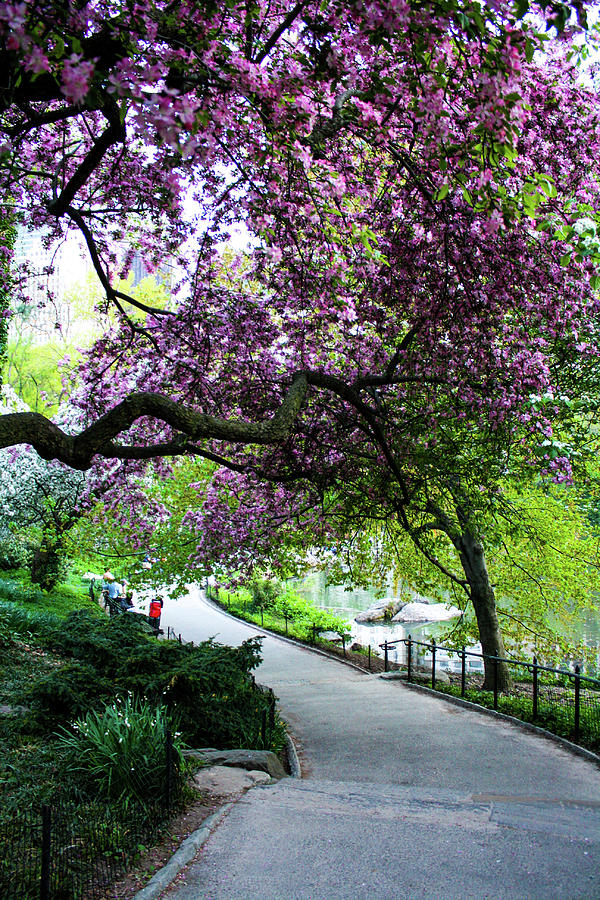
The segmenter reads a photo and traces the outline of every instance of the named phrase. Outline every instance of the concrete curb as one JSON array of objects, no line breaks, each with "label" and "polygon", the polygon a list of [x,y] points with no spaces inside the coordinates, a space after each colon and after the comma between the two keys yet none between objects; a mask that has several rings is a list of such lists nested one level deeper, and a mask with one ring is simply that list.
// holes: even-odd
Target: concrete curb
[{"label": "concrete curb", "polygon": [[600,766],[600,756],[592,751],[573,743],[565,738],[559,736],[540,727],[504,713],[476,704],[470,701],[437,691],[422,685],[409,683],[401,679],[397,679],[393,681],[410,690],[424,693],[436,698],[490,717],[502,720],[517,727],[522,730],[527,731],[548,739],[575,755],[579,756]]},{"label": "concrete curb", "polygon": [[182,870],[194,857],[224,816],[234,806],[233,801],[223,805],[218,811],[207,818],[200,827],[185,839],[166,864],[159,871],[154,874],[146,886],[133,896],[132,900],[156,900]]},{"label": "concrete curb", "polygon": [[288,733],[286,732],[285,738],[286,742],[286,747],[289,767],[290,769],[290,776],[294,778],[302,778],[301,766],[295,745]]}]

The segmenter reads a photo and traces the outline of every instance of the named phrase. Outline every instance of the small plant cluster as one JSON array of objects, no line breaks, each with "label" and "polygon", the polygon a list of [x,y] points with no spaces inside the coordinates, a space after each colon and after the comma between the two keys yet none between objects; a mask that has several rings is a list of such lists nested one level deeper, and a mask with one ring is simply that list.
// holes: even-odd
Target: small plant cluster
[{"label": "small plant cluster", "polygon": [[90,710],[69,729],[64,729],[58,741],[67,752],[67,768],[87,789],[90,794],[100,796],[128,810],[132,803],[142,804],[149,799],[161,797],[165,792],[165,777],[167,765],[171,765],[174,771],[180,771],[183,762],[180,732],[171,733],[170,717],[165,707],[129,696],[124,699],[117,698],[114,703],[98,710]]},{"label": "small plant cluster", "polygon": [[344,637],[350,635],[351,627],[348,622],[326,610],[317,607],[312,603],[298,595],[294,590],[274,579],[254,575],[247,586],[232,592],[222,589],[211,593],[212,598],[216,599],[237,616],[265,627],[277,633],[285,634],[300,640],[312,643],[320,643],[319,632],[332,631]]}]

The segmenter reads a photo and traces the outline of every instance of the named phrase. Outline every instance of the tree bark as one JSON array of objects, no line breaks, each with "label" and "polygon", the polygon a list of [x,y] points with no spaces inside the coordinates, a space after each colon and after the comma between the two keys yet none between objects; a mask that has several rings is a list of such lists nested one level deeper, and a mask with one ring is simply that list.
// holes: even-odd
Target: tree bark
[{"label": "tree bark", "polygon": [[0,448],[26,443],[32,445],[41,458],[49,460],[56,459],[77,470],[86,470],[91,466],[95,454],[108,458],[137,459],[183,452],[177,437],[171,443],[145,447],[127,447],[113,443],[114,439],[140,418],[146,415],[171,426],[194,441],[210,438],[243,444],[272,444],[287,438],[305,400],[308,384],[306,375],[300,373],[294,379],[274,414],[269,419],[256,423],[233,419],[227,420],[204,414],[162,395],[148,392],[134,393],[116,405],[77,435],[69,435],[41,414],[30,412],[0,414]]},{"label": "tree bark", "polygon": [[[462,566],[469,585],[470,597],[476,616],[483,654],[506,659],[506,654],[497,614],[495,595],[488,573],[483,545],[476,535],[464,525],[460,535],[453,540],[459,553]],[[491,660],[484,659],[485,678],[483,686],[484,690],[493,690],[495,677],[499,691],[506,692],[511,688],[512,684],[509,668],[505,662],[495,663]]]}]

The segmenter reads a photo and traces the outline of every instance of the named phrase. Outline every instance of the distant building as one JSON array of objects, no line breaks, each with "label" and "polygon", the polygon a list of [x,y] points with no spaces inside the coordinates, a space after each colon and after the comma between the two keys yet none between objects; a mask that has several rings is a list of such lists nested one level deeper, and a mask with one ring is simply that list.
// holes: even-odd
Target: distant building
[{"label": "distant building", "polygon": [[[76,233],[72,233],[64,240],[45,247],[43,231],[30,231],[23,228],[18,231],[15,247],[14,266],[18,278],[22,279],[22,291],[31,301],[20,310],[10,326],[9,337],[15,337],[17,330],[22,333],[26,328],[28,339],[40,344],[61,336],[71,339],[76,336],[89,334],[92,315],[87,315],[81,304],[73,304],[73,288],[96,278],[87,250],[81,239]],[[153,273],[147,268],[139,251],[134,251],[129,261],[129,273],[132,278],[129,289],[133,288],[146,278],[150,277],[170,291],[176,280],[175,266],[168,265]]]}]

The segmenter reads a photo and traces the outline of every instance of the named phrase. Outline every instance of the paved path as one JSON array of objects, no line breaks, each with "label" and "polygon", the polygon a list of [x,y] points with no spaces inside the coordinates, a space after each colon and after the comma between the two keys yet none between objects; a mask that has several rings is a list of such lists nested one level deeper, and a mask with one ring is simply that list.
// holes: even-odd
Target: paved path
[{"label": "paved path", "polygon": [[[492,898],[501,900],[600,900],[600,768],[547,740],[497,720],[452,705],[351,668],[272,637],[265,638],[257,679],[273,688],[301,752],[304,779],[287,779],[273,786],[252,788],[230,811],[189,868],[184,881],[168,893],[169,900],[385,900]],[[257,631],[216,611],[197,594],[166,605],[162,621],[191,641],[211,637],[234,645]]]}]

